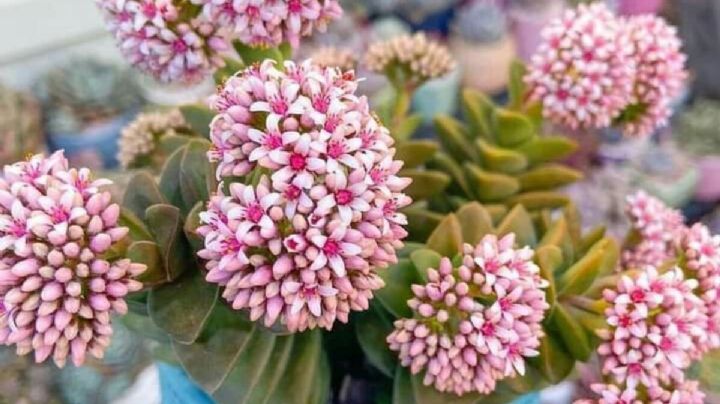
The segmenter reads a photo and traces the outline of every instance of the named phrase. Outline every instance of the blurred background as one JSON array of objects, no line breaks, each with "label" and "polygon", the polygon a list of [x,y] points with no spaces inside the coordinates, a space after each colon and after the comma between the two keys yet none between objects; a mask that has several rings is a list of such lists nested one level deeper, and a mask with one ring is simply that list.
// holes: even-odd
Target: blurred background
[{"label": "blurred background", "polygon": [[[129,69],[122,59],[92,0],[0,0],[0,164],[8,164],[33,152],[63,149],[74,165],[98,169],[121,185],[129,172],[118,164],[118,140],[123,128],[141,112],[201,101],[215,90],[212,81],[192,87],[163,86]],[[616,0],[608,2],[621,14],[653,13],[662,15],[678,28],[689,56],[690,77],[683,96],[676,100],[676,112],[672,125],[657,132],[648,140],[628,140],[613,132],[567,133],[583,146],[570,163],[586,172],[586,180],[567,189],[580,203],[588,227],[604,223],[617,235],[627,227],[622,210],[627,190],[641,188],[682,209],[690,221],[703,221],[720,234],[720,5],[719,0]],[[297,57],[303,58],[328,45],[347,49],[360,56],[371,42],[407,32],[424,31],[447,44],[459,64],[455,72],[426,84],[413,101],[413,109],[428,117],[418,136],[434,136],[429,120],[437,113],[457,113],[457,94],[462,85],[482,90],[500,101],[505,99],[509,65],[514,58],[529,59],[538,43],[541,27],[577,2],[554,0],[346,0],[344,19],[331,25],[329,31],[304,42]],[[155,347],[131,334],[132,316],[118,323],[112,346],[104,359],[83,368],[40,366],[0,348],[0,403],[204,403],[210,400],[183,379],[182,371],[152,360],[163,355]],[[694,370],[711,402],[720,402],[720,380],[713,375],[720,370],[720,358],[709,357]],[[359,67],[358,76],[367,78],[360,90],[376,101],[388,96],[384,80]],[[564,385],[532,398],[531,402],[568,403],[578,386]],[[344,403],[363,403],[362,394],[349,393],[339,400]]]}]

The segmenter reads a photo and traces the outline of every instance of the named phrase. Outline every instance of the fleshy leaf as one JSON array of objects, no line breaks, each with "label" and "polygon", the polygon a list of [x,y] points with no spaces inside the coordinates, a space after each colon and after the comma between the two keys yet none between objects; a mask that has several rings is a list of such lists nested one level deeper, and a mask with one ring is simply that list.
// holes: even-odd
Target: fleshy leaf
[{"label": "fleshy leaf", "polygon": [[580,295],[590,287],[599,274],[604,262],[604,254],[609,242],[607,239],[598,243],[586,254],[578,261],[564,272],[558,280],[559,291],[559,295],[563,296],[570,295]]},{"label": "fleshy leaf", "polygon": [[557,384],[566,378],[574,368],[574,360],[565,350],[563,346],[556,340],[557,337],[551,332],[541,339],[541,344],[538,350],[541,355],[529,359],[530,364],[540,371],[544,378],[553,384]]},{"label": "fleshy leaf", "polygon": [[524,78],[527,72],[525,64],[521,61],[516,59],[511,63],[510,70],[510,76],[508,88],[510,103],[510,107],[518,111],[522,106],[524,101],[526,89]]},{"label": "fleshy leaf", "polygon": [[469,197],[474,196],[474,194],[466,178],[461,166],[445,153],[437,153],[433,159],[428,162],[428,168],[441,170],[449,175],[453,182],[449,188],[457,188],[458,191]]},{"label": "fleshy leaf", "polygon": [[140,172],[133,177],[128,184],[123,199],[122,206],[133,213],[138,219],[143,220],[145,217],[145,212],[148,207],[157,204],[165,203],[165,199],[160,191],[156,182],[150,174],[146,172]]},{"label": "fleshy leaf", "polygon": [[190,136],[171,134],[166,134],[161,137],[159,141],[159,149],[163,155],[168,156],[175,152],[178,149],[184,146],[194,138]]},{"label": "fleshy leaf", "polygon": [[408,222],[407,229],[413,240],[426,240],[436,227],[437,227],[444,217],[442,214],[436,213],[424,208],[416,206],[412,206],[402,210],[402,212],[407,216]]},{"label": "fleshy leaf", "polygon": [[443,192],[450,182],[450,177],[446,174],[439,171],[424,171],[412,169],[400,171],[399,176],[412,179],[412,183],[403,191],[414,200],[423,200]]},{"label": "fleshy leaf", "polygon": [[477,161],[477,156],[471,143],[468,139],[468,136],[464,127],[460,122],[448,116],[442,115],[435,118],[435,123],[438,133],[438,137],[446,152],[452,156],[457,161]]},{"label": "fleshy leaf", "polygon": [[409,116],[408,116],[396,125],[392,130],[391,135],[396,139],[400,141],[404,141],[410,139],[420,126],[423,121],[423,116],[419,114],[414,114]]},{"label": "fleshy leaf", "polygon": [[567,196],[558,192],[550,191],[536,191],[523,193],[510,197],[506,202],[511,205],[517,204],[521,204],[529,210],[549,209],[560,208],[568,204],[570,200]]},{"label": "fleshy leaf", "polygon": [[464,113],[469,125],[470,133],[471,137],[482,137],[489,140],[493,138],[496,124],[495,119],[495,106],[491,100],[485,95],[473,89],[464,89],[462,93],[462,102]]},{"label": "fleshy leaf", "polygon": [[206,138],[209,138],[210,130],[210,122],[214,119],[215,113],[203,104],[193,104],[191,105],[184,105],[179,108],[185,120],[194,132],[199,134]]},{"label": "fleshy leaf", "polygon": [[150,241],[138,241],[131,244],[127,251],[127,257],[134,262],[147,265],[147,270],[137,278],[142,283],[144,288],[150,288],[170,281],[164,263],[159,246],[155,243]]},{"label": "fleshy leaf", "polygon": [[[478,139],[476,142],[484,167],[492,171],[511,174],[520,172],[526,168],[528,164],[526,157],[522,154],[510,149],[497,147],[489,143],[482,139]],[[522,176],[521,183],[522,185]]]},{"label": "fleshy leaf", "polygon": [[476,202],[472,202],[461,207],[456,213],[462,229],[463,241],[472,245],[476,245],[486,234],[490,234],[494,232],[492,219],[487,210],[480,204]]},{"label": "fleshy leaf", "polygon": [[376,304],[371,303],[370,308],[364,312],[358,313],[359,321],[355,322],[357,339],[369,362],[388,377],[393,377],[397,363],[397,355],[390,350],[386,338],[393,330],[393,322],[389,315],[383,308]]},{"label": "fleshy leaf", "polygon": [[535,131],[532,123],[527,117],[520,113],[506,109],[498,108],[496,112],[498,123],[498,132],[497,141],[501,146],[510,147],[515,147],[530,141],[535,135]]},{"label": "fleshy leaf", "polygon": [[119,220],[119,224],[129,229],[128,235],[130,239],[134,241],[149,240],[153,239],[152,235],[142,221],[131,211],[125,208],[121,208],[121,211]]},{"label": "fleshy leaf", "polygon": [[465,171],[469,180],[471,187],[475,189],[476,196],[483,202],[489,202],[502,201],[518,192],[520,188],[519,182],[514,178],[505,174],[491,173],[483,170],[474,164],[465,163]]},{"label": "fleshy leaf", "polygon": [[442,221],[429,237],[426,243],[427,247],[437,252],[443,256],[452,257],[462,252],[463,242],[462,229],[457,217],[455,214],[448,214]]},{"label": "fleshy leaf", "polygon": [[436,142],[424,140],[411,140],[413,141],[402,142],[397,147],[395,158],[404,161],[404,168],[412,168],[421,166],[433,157],[439,148]]},{"label": "fleshy leaf", "polygon": [[438,252],[425,248],[424,248],[413,252],[410,254],[410,258],[417,272],[422,279],[426,279],[428,268],[438,269],[442,257]]},{"label": "fleshy leaf", "polygon": [[577,143],[570,139],[564,136],[547,136],[543,137],[537,137],[526,143],[524,143],[516,148],[516,151],[524,153],[531,165],[554,161],[564,158],[572,154],[578,147]]},{"label": "fleshy leaf", "polygon": [[516,205],[505,217],[501,223],[497,227],[496,232],[499,236],[503,236],[509,233],[514,233],[516,237],[516,244],[521,247],[528,246],[534,247],[537,243],[537,236],[530,216],[522,205]]},{"label": "fleshy leaf", "polygon": [[204,140],[197,139],[190,142],[185,149],[181,162],[180,171],[180,185],[184,206],[192,208],[199,202],[203,202],[209,200],[209,193],[216,188],[214,174],[210,164],[207,158],[207,152],[210,147],[210,143]]},{"label": "fleshy leaf", "polygon": [[553,189],[573,183],[583,178],[582,173],[571,168],[558,164],[548,164],[536,168],[523,174],[518,177],[523,191],[529,191]]},{"label": "fleshy leaf", "polygon": [[202,249],[204,244],[204,240],[200,235],[196,233],[196,229],[200,226],[200,218],[199,214],[205,209],[205,205],[201,202],[198,202],[185,219],[185,223],[183,229],[185,236],[192,246],[194,251],[198,251]]},{"label": "fleshy leaf", "polygon": [[166,331],[177,342],[183,344],[191,344],[199,337],[217,301],[219,290],[218,286],[205,281],[203,273],[195,271],[186,273],[176,281],[151,291],[148,300],[149,315],[155,324]]},{"label": "fleshy leaf", "polygon": [[238,54],[239,54],[244,65],[249,66],[255,63],[261,63],[269,58],[281,64],[284,60],[284,57],[282,53],[278,48],[270,47],[252,47],[244,44],[239,41],[234,41],[233,45]]},{"label": "fleshy leaf", "polygon": [[555,273],[562,264],[563,262],[563,258],[561,250],[557,246],[551,245],[545,245],[538,248],[535,253],[535,261],[539,267],[541,276],[548,281],[549,285],[545,290],[547,302],[551,305],[551,309],[555,305],[557,294],[555,280]]},{"label": "fleshy leaf", "polygon": [[412,297],[411,285],[419,282],[418,272],[409,259],[400,259],[398,263],[387,268],[382,269],[378,269],[378,273],[385,282],[385,287],[375,292],[376,296],[386,309],[394,316],[398,318],[408,317],[412,317],[412,312],[407,305],[407,301]]},{"label": "fleshy leaf", "polygon": [[195,267],[196,262],[192,254],[192,250],[184,236],[182,218],[179,209],[173,206],[160,204],[149,207],[146,212],[146,219],[149,229],[154,234],[154,239],[159,246],[162,254],[164,264],[168,274],[169,279],[173,280],[179,277],[182,273],[191,268]]},{"label": "fleshy leaf", "polygon": [[162,170],[160,180],[159,189],[165,200],[169,203],[184,210],[191,208],[192,206],[189,207],[185,206],[180,183],[181,181],[181,167],[182,159],[184,155],[186,147],[183,147],[176,150],[166,161]]},{"label": "fleshy leaf", "polygon": [[566,348],[574,358],[583,362],[587,361],[592,353],[592,348],[587,334],[583,327],[579,324],[565,308],[562,304],[557,304],[551,318],[554,324],[555,329],[557,333],[561,338]]}]

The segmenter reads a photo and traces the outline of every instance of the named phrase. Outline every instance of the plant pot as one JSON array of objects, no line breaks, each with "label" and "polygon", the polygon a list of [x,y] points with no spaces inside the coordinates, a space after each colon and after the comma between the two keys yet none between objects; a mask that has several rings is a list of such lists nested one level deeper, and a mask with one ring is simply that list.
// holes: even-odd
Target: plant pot
[{"label": "plant pot", "polygon": [[118,165],[116,157],[118,149],[117,140],[122,130],[137,114],[133,111],[104,122],[92,125],[77,133],[48,133],[48,139],[51,150],[64,150],[67,157],[74,162],[79,162],[94,168],[112,168]]},{"label": "plant pot", "polygon": [[564,9],[564,5],[562,1],[554,1],[543,7],[527,8],[521,8],[517,7],[510,10],[509,15],[518,55],[523,61],[529,61],[542,41],[540,33],[545,26],[552,20],[562,15]]},{"label": "plant pot", "polygon": [[656,14],[661,10],[664,4],[664,0],[620,0],[618,3],[618,13],[622,15],[626,15],[649,14],[647,13]]},{"label": "plant pot", "polygon": [[457,68],[448,74],[442,77],[429,81],[418,89],[413,98],[412,106],[414,111],[422,115],[425,123],[431,123],[434,117],[441,114],[453,115],[457,109],[457,101],[461,78],[460,69]]},{"label": "plant pot", "polygon": [[459,37],[451,38],[450,47],[462,71],[462,80],[463,86],[471,87],[488,94],[496,94],[505,89],[509,80],[509,68],[516,55],[516,49],[514,41],[510,36],[505,36],[502,40],[492,43],[482,44],[469,42]]}]

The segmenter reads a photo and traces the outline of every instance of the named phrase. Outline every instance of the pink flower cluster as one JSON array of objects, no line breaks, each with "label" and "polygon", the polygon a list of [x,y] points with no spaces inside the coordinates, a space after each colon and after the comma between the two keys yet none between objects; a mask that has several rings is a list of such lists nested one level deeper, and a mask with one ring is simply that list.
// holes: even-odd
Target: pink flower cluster
[{"label": "pink flower cluster", "polygon": [[409,367],[413,375],[425,370],[424,383],[444,392],[453,392],[459,396],[472,391],[488,394],[495,390],[497,381],[525,373],[525,358],[537,356],[543,332],[541,323],[549,306],[543,289],[548,283],[539,276],[539,268],[531,261],[534,253],[530,248],[514,249],[515,236],[511,233],[500,239],[493,235],[488,235],[476,246],[465,245],[462,265],[455,270],[449,258],[443,258],[438,269],[428,269],[428,284],[411,286],[415,297],[407,302],[415,314],[414,318],[396,320],[394,330],[387,339],[391,350],[398,351],[402,365]]},{"label": "pink flower cluster", "polygon": [[627,206],[626,210],[632,226],[633,232],[632,238],[637,238],[630,249],[623,251],[623,268],[642,268],[648,265],[658,267],[668,260],[674,258],[674,244],[684,231],[683,216],[679,211],[669,208],[661,201],[643,191],[639,191],[635,194],[627,197]]},{"label": "pink flower cluster", "polygon": [[277,46],[284,42],[288,42],[297,49],[301,37],[311,35],[314,30],[325,31],[328,21],[339,18],[343,13],[338,0],[190,0],[195,4],[202,5],[204,16],[209,20],[221,26],[232,27],[234,38],[249,46]]},{"label": "pink flower cluster", "polygon": [[[611,381],[610,385],[596,385],[592,388],[603,397],[600,403],[640,402],[638,396],[647,396],[651,402],[664,403],[702,403],[702,396],[695,383],[686,381],[684,372],[696,355],[697,347],[706,343],[707,335],[705,329],[706,321],[704,302],[694,293],[699,283],[694,279],[685,279],[681,270],[677,267],[661,275],[652,267],[648,267],[634,279],[627,276],[622,277],[615,290],[604,290],[604,298],[611,306],[605,311],[609,328],[597,332],[603,341],[598,349],[602,364],[602,371]],[[683,401],[675,401],[682,397]]]},{"label": "pink flower cluster", "polygon": [[696,381],[687,381],[665,387],[655,386],[647,390],[645,400],[642,399],[636,390],[627,388],[622,391],[618,386],[611,384],[595,384],[591,386],[593,391],[598,394],[601,398],[597,400],[577,400],[574,404],[685,404],[703,404],[705,396],[699,389],[699,383]]},{"label": "pink flower cluster", "polygon": [[560,18],[550,23],[543,33],[544,41],[530,64],[526,81],[530,86],[530,99],[542,102],[544,115],[556,123],[575,129],[604,128],[616,124],[620,125],[625,133],[632,135],[647,135],[660,126],[665,124],[670,113],[669,104],[678,95],[686,76],[684,68],[685,57],[681,52],[681,46],[675,29],[656,16],[617,17],[603,4],[580,5],[577,10],[569,10]]},{"label": "pink flower cluster", "polygon": [[269,61],[250,68],[229,79],[211,104],[218,113],[211,125],[212,148],[208,157],[218,164],[218,178],[267,173],[251,185],[231,183],[227,194],[220,188],[201,217],[203,224],[198,230],[206,242],[200,256],[207,260],[207,280],[224,286],[223,297],[236,309],[249,309],[253,320],[263,317],[268,327],[278,320],[293,332],[318,327],[330,329],[336,319],[346,323],[350,310],[366,310],[373,291],[385,285],[373,268],[396,262],[396,249],[402,247],[406,217],[398,211],[412,201],[401,192],[411,180],[397,177],[403,162],[394,160],[393,140],[370,112],[365,98],[353,95],[358,84],[352,74],[331,68],[321,68],[306,62],[300,65],[287,61],[282,71]]},{"label": "pink flower cluster", "polygon": [[108,180],[92,180],[87,169],[70,169],[61,151],[47,158],[37,155],[24,162],[5,167],[0,183],[0,343],[16,346],[17,353],[23,355],[34,350],[36,362],[41,362],[51,357],[58,366],[64,366],[69,355],[75,365],[82,364],[88,352],[100,359],[112,335],[110,320],[111,313],[124,314],[128,308],[123,298],[130,292],[139,290],[142,285],[131,278],[145,271],[145,266],[122,259],[114,260],[109,257],[110,248],[127,235],[128,229],[118,226],[119,206],[110,202],[110,194],[99,190]]},{"label": "pink flower cluster", "polygon": [[203,18],[197,11],[193,12],[192,6],[177,0],[95,0],[105,18],[107,27],[114,36],[122,53],[131,64],[163,82],[178,82],[191,83],[200,81],[223,63],[220,53],[229,49],[228,37],[221,31],[219,22]]}]

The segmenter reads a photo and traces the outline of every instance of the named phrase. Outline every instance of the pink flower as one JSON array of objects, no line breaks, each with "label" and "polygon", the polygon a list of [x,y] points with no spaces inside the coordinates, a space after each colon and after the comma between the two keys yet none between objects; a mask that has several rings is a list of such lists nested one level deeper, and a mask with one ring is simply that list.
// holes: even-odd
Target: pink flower
[{"label": "pink flower", "polygon": [[627,107],[619,120],[624,132],[631,135],[644,136],[651,134],[656,128],[666,125],[671,113],[671,103],[679,94],[687,75],[685,68],[686,57],[681,51],[681,43],[677,35],[676,28],[669,25],[661,18],[653,15],[632,16],[624,23],[627,36],[633,46],[633,58],[637,67],[633,92],[632,96]]},{"label": "pink flower", "polygon": [[[499,240],[494,236],[488,235],[476,246],[465,245],[462,265],[454,269],[449,258],[443,258],[438,269],[428,269],[427,284],[411,286],[415,297],[407,302],[415,314],[414,318],[396,320],[394,330],[387,338],[390,349],[399,352],[401,364],[410,368],[413,375],[425,371],[424,384],[433,386],[440,391],[462,395],[473,391],[488,394],[494,391],[497,381],[525,373],[525,359],[539,355],[538,349],[543,332],[541,323],[549,306],[543,289],[548,284],[539,276],[539,269],[532,261],[533,251],[529,249],[514,249],[515,234],[510,234]],[[491,304],[484,303],[490,295],[497,299]]]},{"label": "pink flower", "polygon": [[[406,218],[398,211],[412,201],[401,192],[410,181],[396,176],[403,163],[393,160],[392,139],[371,113],[364,99],[353,94],[356,88],[354,77],[331,68],[320,68],[307,62],[299,65],[287,61],[281,71],[271,61],[252,67],[231,78],[210,103],[218,113],[211,126],[213,148],[207,156],[219,165],[217,172],[219,180],[236,175],[272,173],[269,178],[263,174],[255,185],[229,184],[229,196],[220,187],[201,216],[203,225],[197,230],[205,238],[205,248],[198,254],[207,261],[207,280],[224,286],[223,297],[236,309],[248,309],[253,320],[262,318],[268,327],[278,321],[293,332],[318,327],[330,329],[336,320],[347,321],[350,310],[366,310],[375,290],[383,286],[383,282],[374,269],[397,262],[396,250],[402,247]],[[328,106],[324,115],[313,107],[313,97],[321,93],[328,96]],[[363,143],[361,136],[372,132],[377,140],[373,143]]]},{"label": "pink flower", "polygon": [[205,17],[220,24],[233,27],[234,36],[241,42],[250,46],[277,46],[284,42],[289,42],[293,47],[298,48],[300,37],[311,35],[314,30],[325,31],[327,21],[339,18],[343,13],[337,0],[191,0],[195,4],[202,5]]},{"label": "pink flower", "polygon": [[95,0],[105,18],[107,29],[113,34],[121,51],[128,61],[139,69],[163,82],[179,82],[190,83],[202,80],[223,64],[220,53],[229,49],[228,39],[216,23],[198,16],[189,17],[192,13],[188,6],[176,1],[168,0]]},{"label": "pink flower", "polygon": [[650,388],[684,380],[683,372],[690,364],[695,345],[703,343],[706,339],[704,327],[706,321],[703,302],[694,293],[698,283],[693,279],[685,280],[680,269],[676,268],[660,275],[655,268],[647,267],[634,279],[627,276],[622,277],[615,290],[605,290],[604,296],[610,307],[605,311],[609,329],[597,331],[603,341],[597,350],[603,363],[602,370],[616,385],[633,390],[640,388]]},{"label": "pink flower", "polygon": [[109,343],[112,332],[110,317],[113,313],[123,314],[128,310],[124,298],[128,293],[139,290],[142,285],[132,278],[145,271],[145,266],[133,263],[126,259],[107,259],[106,254],[114,244],[126,236],[128,229],[118,226],[119,206],[110,202],[110,194],[99,189],[107,180],[92,180],[89,170],[69,169],[61,151],[47,158],[37,154],[28,161],[6,166],[0,184],[0,343],[15,345],[18,354],[35,353],[35,361],[41,362],[51,357],[58,366],[64,366],[68,357],[79,367],[88,353],[100,359]]},{"label": "pink flower", "polygon": [[636,63],[632,57],[632,47],[625,37],[623,26],[607,7],[599,2],[591,5],[580,5],[577,10],[569,10],[560,18],[551,22],[542,32],[544,40],[532,60],[526,80],[530,88],[530,99],[542,102],[544,115],[555,123],[574,128],[607,128],[626,106],[632,94]]}]

